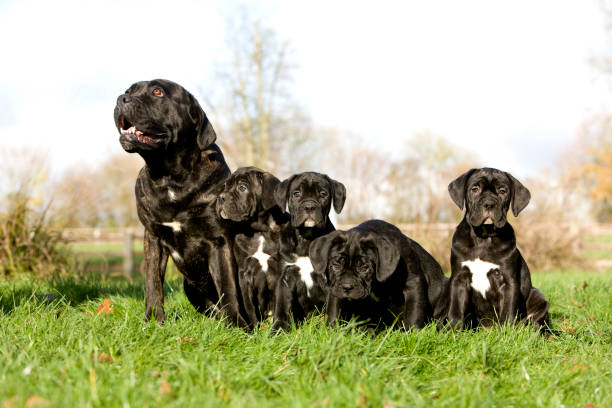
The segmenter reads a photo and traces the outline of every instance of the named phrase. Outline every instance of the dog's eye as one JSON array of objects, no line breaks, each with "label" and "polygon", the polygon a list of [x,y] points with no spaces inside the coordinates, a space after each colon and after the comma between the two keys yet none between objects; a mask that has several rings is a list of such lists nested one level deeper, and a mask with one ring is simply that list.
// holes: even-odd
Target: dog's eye
[{"label": "dog's eye", "polygon": [[294,191],[292,194],[294,198],[298,198],[301,197],[301,192],[299,191]]},{"label": "dog's eye", "polygon": [[327,191],[323,190],[321,190],[319,194],[320,194],[320,196],[324,198],[328,196],[328,195]]},{"label": "dog's eye", "polygon": [[153,91],[153,94],[158,97],[160,97],[164,96],[164,92],[159,88],[155,88]]},{"label": "dog's eye", "polygon": [[472,193],[476,193],[480,192],[480,186],[475,185],[474,187],[473,185],[471,189]]},{"label": "dog's eye", "polygon": [[507,189],[503,187],[498,189],[498,194],[505,194],[507,193]]},{"label": "dog's eye", "polygon": [[245,184],[240,184],[238,185],[238,189],[240,192],[244,192],[247,191],[248,188],[247,187]]}]

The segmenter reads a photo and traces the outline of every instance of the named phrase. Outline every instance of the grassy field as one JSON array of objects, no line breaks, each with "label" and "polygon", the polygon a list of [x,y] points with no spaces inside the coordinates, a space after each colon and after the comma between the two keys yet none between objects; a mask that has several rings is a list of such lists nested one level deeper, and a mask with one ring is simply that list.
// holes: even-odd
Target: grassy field
[{"label": "grassy field", "polygon": [[[117,279],[39,283],[25,278],[0,282],[0,406],[15,407],[53,406],[70,407],[186,406],[281,407],[384,407],[421,406],[468,407],[506,406],[585,407],[587,403],[601,408],[612,406],[612,273],[534,273],[534,281],[549,297],[555,335],[545,339],[526,327],[493,328],[469,332],[436,331],[432,326],[418,332],[386,331],[374,336],[352,326],[328,329],[320,315],[285,334],[274,336],[267,325],[250,334],[196,313],[186,300],[176,275],[167,283],[167,324],[144,323],[143,283]],[[97,314],[106,297],[111,301],[112,313]]]}]

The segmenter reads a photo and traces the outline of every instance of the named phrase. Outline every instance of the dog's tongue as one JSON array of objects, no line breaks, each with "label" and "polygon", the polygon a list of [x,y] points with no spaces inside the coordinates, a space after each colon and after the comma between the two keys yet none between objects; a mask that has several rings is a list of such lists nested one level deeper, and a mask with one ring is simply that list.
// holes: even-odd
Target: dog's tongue
[{"label": "dog's tongue", "polygon": [[493,222],[492,218],[489,217],[485,219],[484,223],[485,225],[489,225],[493,224]]}]

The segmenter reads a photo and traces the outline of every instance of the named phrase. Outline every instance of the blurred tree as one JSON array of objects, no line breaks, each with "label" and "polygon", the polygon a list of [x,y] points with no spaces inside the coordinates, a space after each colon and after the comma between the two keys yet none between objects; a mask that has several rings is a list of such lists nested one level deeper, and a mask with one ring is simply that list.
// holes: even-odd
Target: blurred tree
[{"label": "blurred tree", "polygon": [[230,58],[218,68],[216,88],[224,90],[217,105],[224,119],[218,120],[224,130],[223,135],[219,142],[232,166],[254,165],[273,172],[286,174],[302,169],[307,162],[308,147],[312,144],[311,129],[311,120],[294,98],[291,91],[293,64],[290,59],[290,48],[288,42],[280,39],[274,30],[265,26],[261,20],[253,17],[250,10],[243,7],[232,13],[232,17],[228,22],[227,39]]},{"label": "blurred tree", "polygon": [[403,158],[392,163],[388,176],[388,185],[391,186],[388,195],[392,212],[389,216],[391,221],[399,223],[412,222],[445,222],[454,221],[459,215],[448,196],[447,186],[452,180],[465,171],[474,167],[478,167],[478,161],[472,153],[452,144],[442,137],[432,135],[429,131],[424,131],[408,139],[405,143]]},{"label": "blurred tree", "polygon": [[98,167],[88,167],[84,165],[76,165],[67,170],[55,185],[52,211],[54,223],[59,226],[81,227],[86,226],[109,227],[138,225],[134,193],[134,182],[143,163],[138,155],[117,154],[111,156]]}]

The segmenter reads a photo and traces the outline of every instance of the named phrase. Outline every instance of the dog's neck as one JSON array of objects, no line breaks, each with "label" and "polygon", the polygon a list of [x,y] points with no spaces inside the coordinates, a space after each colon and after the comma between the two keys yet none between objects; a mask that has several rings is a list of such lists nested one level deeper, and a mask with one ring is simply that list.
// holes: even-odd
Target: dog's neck
[{"label": "dog's neck", "polygon": [[491,224],[483,224],[479,226],[470,226],[471,234],[473,238],[477,238],[482,240],[492,238],[497,238],[504,241],[514,239],[514,233],[513,229],[507,221],[502,227],[498,228]]},{"label": "dog's neck", "polygon": [[281,225],[288,221],[287,214],[283,213],[278,207],[275,206],[270,209],[260,211],[257,216],[257,219],[251,222],[250,225],[251,229],[260,232],[265,232],[269,231],[274,232],[279,232]]},{"label": "dog's neck", "polygon": [[[195,145],[188,145],[172,146],[164,149],[142,152],[140,154],[144,159],[150,175],[153,180],[164,178],[169,178],[174,181],[181,183],[188,179],[196,179],[200,178],[200,174],[209,174],[216,167],[223,164],[222,155],[219,148],[214,144],[210,146],[205,150],[201,150]],[[206,168],[206,171],[200,171]]]}]

